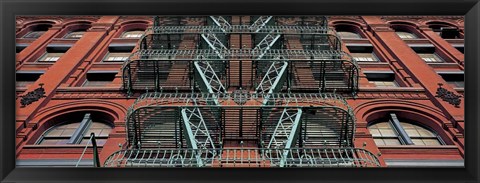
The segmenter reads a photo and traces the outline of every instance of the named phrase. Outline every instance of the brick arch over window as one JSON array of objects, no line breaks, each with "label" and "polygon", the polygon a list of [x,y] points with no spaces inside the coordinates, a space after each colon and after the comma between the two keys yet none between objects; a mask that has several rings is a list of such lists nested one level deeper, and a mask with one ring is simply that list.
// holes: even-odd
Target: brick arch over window
[{"label": "brick arch over window", "polygon": [[120,25],[116,34],[114,37],[121,37],[122,34],[127,31],[136,31],[143,30],[143,31],[147,30],[147,28],[153,24],[153,23],[149,21],[139,20],[134,20],[130,21],[126,21],[121,24]]},{"label": "brick arch over window", "polygon": [[37,114],[32,120],[33,121],[37,122],[37,128],[34,133],[32,137],[28,140],[28,144],[34,143],[37,138],[46,130],[56,124],[49,123],[49,121],[59,116],[64,115],[69,113],[80,112],[86,113],[89,112],[93,112],[102,113],[104,117],[113,123],[122,122],[125,118],[127,110],[124,106],[113,102],[101,100],[91,100],[71,101],[60,104],[42,109]]},{"label": "brick arch over window", "polygon": [[441,25],[450,27],[454,27],[458,28],[458,25],[451,23],[452,22],[441,21],[433,20],[435,21],[431,21],[425,22],[425,24],[430,26],[433,25]]},{"label": "brick arch over window", "polygon": [[361,25],[357,23],[353,22],[341,21],[336,21],[332,23],[331,24],[337,33],[340,32],[350,32],[354,33],[358,35],[362,38],[365,38],[366,36],[362,30],[363,29]]},{"label": "brick arch over window", "polygon": [[16,35],[17,38],[20,38],[24,36],[28,33],[34,31],[47,31],[54,25],[58,23],[57,22],[49,21],[44,20],[46,21],[37,21],[25,23],[22,28]]},{"label": "brick arch over window", "polygon": [[[72,136],[78,137],[74,144],[85,144],[89,138],[90,132],[95,133],[97,138],[97,141],[101,139],[102,142],[99,144],[104,144],[109,134],[114,127],[114,118],[105,112],[101,112],[96,110],[78,110],[80,111],[62,113],[61,115],[57,115],[54,117],[44,122],[40,128],[37,131],[33,138],[30,139],[29,143],[35,143],[42,144],[44,140],[54,141],[54,145],[59,139],[61,144],[66,145],[69,140]],[[74,131],[78,129],[76,128],[84,129],[84,132],[78,135],[74,135]],[[55,134],[52,135],[53,130],[55,130]],[[57,134],[58,132],[62,132],[62,134]],[[46,144],[51,144],[50,142]],[[60,135],[57,137],[55,136]]]},{"label": "brick arch over window", "polygon": [[436,132],[447,145],[451,145],[454,144],[453,137],[443,129],[442,121],[448,121],[440,110],[434,108],[426,105],[410,101],[392,100],[376,100],[358,105],[354,110],[358,120],[362,122],[375,122],[386,117],[391,113],[395,113],[398,118],[414,122],[416,122],[418,125],[426,127]]},{"label": "brick arch over window", "polygon": [[457,29],[458,35],[458,37],[463,39],[464,38],[464,34],[462,29],[456,24],[450,22],[444,21],[432,20],[434,21],[431,21],[425,22],[425,26],[426,25],[433,30],[434,29],[439,29],[441,27],[453,27],[453,28]]},{"label": "brick arch over window", "polygon": [[415,35],[416,37],[421,38],[425,38],[418,28],[420,26],[417,24],[412,22],[406,21],[391,21],[387,23],[389,23],[391,28],[395,30],[396,32],[400,31],[401,32],[407,32]]},{"label": "brick arch over window", "polygon": [[71,21],[63,24],[63,27],[62,32],[59,33],[57,37],[60,38],[61,38],[68,34],[72,32],[81,31],[86,31],[92,27],[92,21]]}]

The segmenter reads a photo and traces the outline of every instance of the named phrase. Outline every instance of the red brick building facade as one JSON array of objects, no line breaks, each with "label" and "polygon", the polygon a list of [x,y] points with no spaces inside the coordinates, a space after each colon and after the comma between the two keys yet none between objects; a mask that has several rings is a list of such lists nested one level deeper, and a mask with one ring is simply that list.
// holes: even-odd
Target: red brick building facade
[{"label": "red brick building facade", "polygon": [[[288,135],[278,148],[311,147],[341,152],[317,156],[333,158],[335,166],[356,164],[334,156],[356,154],[354,160],[363,159],[357,154],[364,153],[375,159],[375,166],[390,167],[413,166],[462,166],[465,152],[463,98],[457,106],[455,96],[463,96],[464,70],[464,33],[463,16],[330,16],[326,19],[306,17],[260,17],[242,16],[173,18],[169,17],[133,16],[46,16],[20,17],[16,21],[16,73],[17,89],[16,148],[18,166],[91,166],[93,155],[91,147],[84,151],[90,132],[95,132],[101,166],[112,166],[112,157],[123,153],[125,162],[119,166],[127,166],[129,157],[131,165],[150,164],[125,155],[135,149],[190,148],[200,145],[197,137],[212,143],[208,147],[239,149],[272,148],[282,138],[279,134],[284,132]],[[138,106],[147,99],[154,102],[144,106],[182,106],[186,99],[178,96],[165,97],[167,93],[188,94],[201,92],[239,94],[224,100],[214,97],[199,97],[195,105],[220,106],[219,132],[203,137],[195,136],[204,120],[205,128],[209,127],[209,116],[199,117],[198,125],[188,126],[188,114],[202,116],[199,108],[184,108],[174,115],[184,115],[169,117],[168,109],[153,108],[142,112]],[[313,108],[298,110],[290,104],[284,109],[255,110],[248,107],[275,106],[267,100],[294,100],[269,93],[316,93],[322,105],[306,102],[311,95],[301,97],[295,105]],[[175,120],[175,142],[148,140],[158,138],[164,131],[140,134],[162,124],[137,121],[148,118],[160,121]],[[318,93],[332,93],[341,97],[339,107],[345,100],[345,119],[335,115],[339,112],[325,113],[317,106],[331,106],[332,98]],[[343,126],[338,127],[307,125],[304,117],[317,115],[323,113]],[[321,52],[326,44],[330,49],[338,48],[339,57],[332,60],[342,60],[344,71],[338,79],[333,70],[337,62],[321,61],[330,51]],[[250,58],[242,57],[242,50],[248,50],[260,60],[266,57],[277,59],[307,60],[311,62],[290,62],[282,66],[280,61],[265,65]],[[211,166],[232,166],[225,159],[228,153],[222,152],[224,159],[202,160]],[[40,88],[45,90],[44,96],[24,104],[26,95]],[[274,166],[276,162],[272,159],[253,165],[233,159],[242,166]],[[291,121],[291,129],[278,130],[280,125],[272,116]],[[262,104],[253,102],[254,95],[242,97],[242,93],[265,93]],[[260,156],[255,151],[232,154],[248,156]],[[187,54],[188,50],[210,50],[200,54]],[[172,50],[176,53],[157,54],[154,50]],[[170,32],[163,27],[188,27]],[[222,46],[239,54],[215,50]],[[347,86],[333,84],[329,81],[347,81]],[[219,57],[218,61],[205,61],[212,58],[206,52]],[[261,87],[271,77],[268,91]],[[165,62],[150,62],[159,65],[146,65],[153,58]],[[329,27],[319,34],[315,27]],[[298,122],[299,136],[292,135]],[[285,83],[274,92],[277,81]],[[276,58],[274,50],[285,50]],[[309,120],[326,121],[330,119],[313,118]],[[258,123],[273,126],[260,128]],[[277,72],[276,76],[269,75],[271,70]],[[452,92],[447,95],[440,93],[445,90]],[[214,27],[206,31],[203,26]],[[267,110],[270,117],[263,118]],[[187,133],[193,129],[193,136]],[[298,52],[303,55],[291,55]],[[277,74],[285,72],[285,76]]]}]

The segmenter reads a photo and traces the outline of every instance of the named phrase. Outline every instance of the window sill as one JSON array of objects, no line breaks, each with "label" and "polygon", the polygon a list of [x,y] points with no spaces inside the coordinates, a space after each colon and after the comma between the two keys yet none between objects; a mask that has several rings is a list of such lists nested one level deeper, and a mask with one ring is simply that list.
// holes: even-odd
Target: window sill
[{"label": "window sill", "polygon": [[[84,144],[73,144],[71,145],[26,145],[25,144],[24,149],[35,149],[52,148],[84,148],[87,146]],[[94,147],[91,144],[87,147]],[[98,145],[98,147],[103,147],[103,145]]]},{"label": "window sill", "polygon": [[386,157],[393,156],[391,157],[405,156],[409,156],[414,155],[420,157],[456,157],[461,157],[460,155],[460,151],[458,147],[454,145],[427,146],[411,145],[399,145],[395,146],[378,146],[378,148],[382,154],[382,156]]},{"label": "window sill", "polygon": [[384,61],[356,61],[358,65],[360,65],[362,67],[366,66],[367,67],[378,66],[391,68],[389,66],[389,63]]},{"label": "window sill", "polygon": [[123,61],[102,61],[94,64],[98,64],[113,65],[123,65],[123,63],[129,61],[127,60]]},{"label": "window sill", "polygon": [[92,90],[90,89],[96,89],[94,90],[93,91],[104,91],[109,92],[107,91],[113,92],[117,92],[121,91],[121,84],[118,84],[118,86],[102,86],[98,87],[88,86],[70,87],[59,87],[58,86],[57,91],[62,92],[91,92]]},{"label": "window sill", "polygon": [[427,64],[428,65],[433,68],[439,68],[446,69],[444,68],[453,69],[460,69],[458,63],[448,62],[426,62]]},{"label": "window sill", "polygon": [[396,156],[402,156],[406,155],[409,156],[413,154],[417,156],[429,157],[440,156],[447,156],[456,157],[461,155],[460,151],[458,147],[454,145],[450,145],[430,146],[408,145],[399,145],[395,146],[378,146],[378,148],[382,154],[386,156],[387,158],[389,155]]},{"label": "window sill", "polygon": [[378,146],[379,149],[414,149],[458,149],[458,147],[454,145],[442,145],[430,146],[412,145],[396,145],[394,146],[391,145],[387,146]]},{"label": "window sill", "polygon": [[360,85],[359,90],[360,92],[377,91],[385,91],[383,90],[387,89],[391,91],[399,91],[408,92],[424,92],[425,90],[424,88],[418,87],[361,87]]}]

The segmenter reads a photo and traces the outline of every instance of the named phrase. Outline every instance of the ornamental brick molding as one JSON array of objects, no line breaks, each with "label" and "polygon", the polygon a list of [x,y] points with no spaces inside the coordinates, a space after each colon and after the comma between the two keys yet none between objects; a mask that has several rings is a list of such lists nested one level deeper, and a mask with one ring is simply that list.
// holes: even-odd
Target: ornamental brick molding
[{"label": "ornamental brick molding", "polygon": [[26,95],[20,97],[22,97],[22,98],[20,102],[22,106],[23,107],[24,107],[32,103],[37,101],[41,98],[46,97],[45,94],[45,90],[43,87],[44,84],[42,83],[39,84],[40,87],[32,91],[27,93]]},{"label": "ornamental brick molding", "polygon": [[447,102],[450,104],[451,104],[458,108],[461,103],[461,99],[459,99],[463,96],[454,94],[454,92],[449,91],[441,86],[443,86],[443,84],[442,83],[438,83],[439,87],[437,90],[435,98],[436,97],[438,97]]}]

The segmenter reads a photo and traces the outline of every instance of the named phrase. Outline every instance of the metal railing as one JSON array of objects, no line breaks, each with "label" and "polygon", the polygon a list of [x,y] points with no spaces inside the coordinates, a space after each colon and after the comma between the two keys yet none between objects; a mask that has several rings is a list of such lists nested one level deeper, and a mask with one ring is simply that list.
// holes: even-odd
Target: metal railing
[{"label": "metal railing", "polygon": [[[149,60],[163,60],[167,61],[180,60],[186,61],[201,60],[219,61],[228,60],[232,60],[249,59],[259,61],[272,61],[272,58],[283,58],[292,61],[299,61],[303,60],[314,61],[318,61],[327,60],[325,61],[342,60],[351,61],[352,64],[357,64],[357,62],[351,58],[353,57],[347,53],[340,50],[303,50],[269,49],[264,51],[257,49],[247,49],[244,48],[240,49],[220,49],[216,50],[210,49],[181,49],[183,50],[175,49],[141,49],[133,53],[129,59],[130,62],[138,60],[146,61]],[[198,58],[194,56],[202,56],[202,58]],[[263,53],[263,57],[259,56]]]},{"label": "metal railing", "polygon": [[203,34],[208,32],[211,33],[226,33],[243,34],[262,33],[285,34],[293,34],[291,35],[300,34],[312,34],[319,35],[330,34],[334,34],[334,30],[330,28],[321,26],[297,26],[293,25],[265,26],[237,25],[225,26],[221,27],[217,25],[203,25],[199,26],[191,25],[184,26],[155,26],[147,29],[146,33],[159,34],[169,34],[190,33]]},{"label": "metal railing", "polygon": [[[364,149],[354,148],[292,148],[288,149],[280,148],[248,148],[244,149],[218,149],[215,151],[212,149],[201,149],[197,150],[191,149],[137,149],[119,150],[108,157],[104,164],[105,167],[341,167],[345,168],[350,167],[379,167],[380,163],[377,157],[372,153]],[[200,165],[198,161],[204,162]],[[289,153],[284,153],[287,149]]]},{"label": "metal railing", "polygon": [[[341,95],[332,93],[272,93],[268,94],[254,93],[249,93],[245,94],[242,94],[246,101],[256,101],[254,102],[247,102],[240,106],[265,107],[298,107],[314,105],[315,107],[330,106],[334,106],[348,111],[352,111],[352,109]],[[165,107],[170,106],[174,107],[191,106],[197,106],[196,102],[207,107],[209,106],[214,107],[218,105],[208,105],[218,100],[220,105],[225,107],[237,105],[234,100],[236,97],[237,93],[220,93],[216,94],[206,93],[172,93],[150,92],[151,93],[146,93],[139,96],[128,110],[128,116],[134,111],[142,107],[157,106],[163,106]],[[263,105],[264,98],[269,98],[269,105]]]}]

